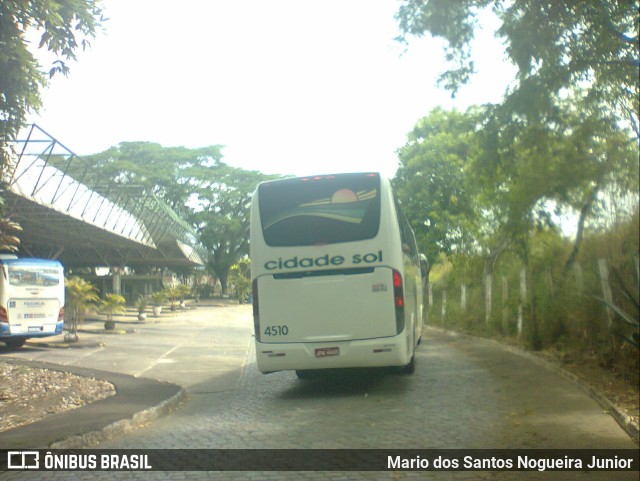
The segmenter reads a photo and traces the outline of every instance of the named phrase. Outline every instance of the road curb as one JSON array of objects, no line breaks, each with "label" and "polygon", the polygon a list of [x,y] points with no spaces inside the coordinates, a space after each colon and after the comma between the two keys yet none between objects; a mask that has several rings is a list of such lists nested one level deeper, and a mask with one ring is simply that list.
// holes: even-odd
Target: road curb
[{"label": "road curb", "polygon": [[186,392],[182,387],[175,395],[153,407],[134,413],[131,418],[122,419],[109,424],[98,430],[79,435],[77,435],[52,443],[49,447],[53,449],[71,449],[86,448],[95,445],[119,435],[132,431],[139,427],[152,421],[171,411],[186,399]]},{"label": "road curb", "polygon": [[87,404],[81,407],[50,416],[38,421],[0,433],[0,444],[14,448],[53,448],[62,449],[85,448],[135,429],[167,413],[179,405],[186,397],[186,391],[180,386],[147,378],[138,378],[128,375],[73,366],[69,366],[43,362],[8,359],[2,361],[12,364],[71,373],[76,375],[105,381],[115,385],[116,395]]},{"label": "road curb", "polygon": [[490,344],[508,352],[515,354],[527,359],[536,364],[559,375],[565,379],[571,382],[597,402],[620,426],[636,443],[639,443],[640,435],[639,423],[633,421],[629,414],[620,407],[614,403],[588,383],[559,365],[518,347],[502,343],[496,340],[475,336],[469,334],[452,331],[436,327],[430,326],[426,329],[431,329],[450,336],[457,337],[464,337],[476,341]]}]

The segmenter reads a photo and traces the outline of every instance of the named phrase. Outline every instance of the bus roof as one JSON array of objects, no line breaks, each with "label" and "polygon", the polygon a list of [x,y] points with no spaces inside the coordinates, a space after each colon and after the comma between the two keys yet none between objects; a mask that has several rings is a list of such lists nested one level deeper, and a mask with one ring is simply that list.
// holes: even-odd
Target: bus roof
[{"label": "bus roof", "polygon": [[355,177],[362,176],[381,177],[380,173],[376,172],[346,172],[342,173],[326,174],[294,177],[286,177],[264,181],[259,184],[263,185],[275,183],[292,183],[305,182],[317,180],[330,179],[341,177],[346,177],[350,176]]},{"label": "bus roof", "polygon": [[46,265],[50,266],[54,265],[62,267],[62,264],[57,260],[48,259],[30,258],[0,258],[0,264],[11,265]]}]

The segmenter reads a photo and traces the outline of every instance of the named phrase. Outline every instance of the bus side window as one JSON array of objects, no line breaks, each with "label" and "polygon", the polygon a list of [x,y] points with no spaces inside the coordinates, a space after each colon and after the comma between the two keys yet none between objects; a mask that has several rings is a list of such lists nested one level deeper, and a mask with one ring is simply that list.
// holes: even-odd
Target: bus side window
[{"label": "bus side window", "polygon": [[425,255],[424,254],[420,254],[420,262],[421,272],[423,279],[426,278],[428,267],[428,261]]},{"label": "bus side window", "polygon": [[419,264],[419,252],[418,252],[416,240],[410,225],[400,208],[399,202],[396,196],[394,194],[394,201],[395,205],[400,229],[402,248],[405,253],[411,257],[415,265]]}]

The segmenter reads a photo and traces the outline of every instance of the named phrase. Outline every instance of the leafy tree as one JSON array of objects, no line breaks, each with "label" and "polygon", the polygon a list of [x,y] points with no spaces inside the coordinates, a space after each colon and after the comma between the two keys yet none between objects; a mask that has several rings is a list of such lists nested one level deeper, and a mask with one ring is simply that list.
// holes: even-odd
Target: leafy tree
[{"label": "leafy tree", "polygon": [[107,293],[104,299],[100,300],[99,307],[100,305],[100,311],[108,315],[107,316],[108,320],[112,320],[115,314],[120,314],[125,312],[125,307],[126,301],[124,297],[120,295],[113,293]]},{"label": "leafy tree", "polygon": [[[579,233],[569,265],[579,249],[582,227],[604,189],[637,192],[637,163],[638,115],[639,87],[638,2],[609,0],[568,2],[515,0],[511,2],[480,0],[464,0],[457,2],[442,0],[405,0],[396,15],[403,33],[401,39],[428,34],[442,38],[447,42],[446,53],[451,68],[442,74],[440,81],[455,94],[458,88],[470,80],[473,70],[471,47],[480,10],[491,7],[501,24],[496,34],[504,40],[506,55],[518,69],[514,85],[502,104],[490,106],[478,132],[482,135],[482,154],[470,170],[480,190],[479,202],[483,210],[483,229],[497,241],[493,250],[498,253],[509,244],[518,246],[526,258],[528,237],[533,227],[553,223],[549,206],[556,205],[558,215],[566,208],[580,212]],[[635,137],[622,127],[625,123],[634,129]]]},{"label": "leafy tree", "polygon": [[191,294],[191,288],[184,284],[178,284],[173,286],[165,288],[164,292],[166,296],[170,301],[170,305],[172,310],[176,310],[176,303],[179,299],[181,304],[187,296]]},{"label": "leafy tree", "polygon": [[[20,239],[14,234],[22,230],[19,224],[16,223],[7,218],[0,217],[0,252],[16,252],[20,243]],[[0,210],[2,205],[0,200]]]},{"label": "leafy tree", "polygon": [[[579,252],[585,220],[596,208],[597,196],[606,189],[618,188],[625,192],[638,193],[638,145],[629,141],[628,135],[606,111],[593,111],[578,102],[571,104],[567,101],[557,112],[546,117],[543,122],[502,122],[495,106],[472,109],[464,114],[437,109],[420,121],[409,135],[407,144],[399,150],[400,167],[394,181],[407,216],[413,224],[422,248],[431,259],[437,259],[439,253],[483,252],[485,259],[485,275],[489,278],[502,254],[510,250],[516,253],[525,265],[531,267],[531,246],[534,232],[557,227],[561,213],[580,211],[578,231],[572,252],[566,262],[566,273]],[[531,285],[531,326],[536,326],[536,293]]]},{"label": "leafy tree", "polygon": [[248,257],[244,257],[231,267],[229,273],[229,282],[235,286],[240,305],[244,303],[251,289],[251,283],[250,260]]},{"label": "leafy tree", "polygon": [[163,147],[159,144],[147,142],[124,142],[101,153],[85,157],[78,162],[67,166],[63,159],[53,159],[49,162],[56,165],[78,180],[91,186],[117,202],[118,190],[130,186],[144,186],[165,202],[198,232],[200,242],[209,252],[208,267],[220,280],[225,293],[229,269],[243,255],[248,253],[249,209],[251,195],[257,184],[269,177],[257,172],[231,167],[222,162],[222,147],[217,145],[194,149],[187,149],[183,147]]},{"label": "leafy tree", "polygon": [[[150,142],[124,142],[103,152],[89,156],[83,157],[82,161],[72,163],[66,172],[78,180],[107,194],[111,186],[117,184],[120,188],[133,185],[146,187],[182,216],[190,219],[191,209],[186,205],[197,190],[205,191],[215,182],[217,171],[223,167],[221,146],[215,145],[194,149],[188,149],[184,147],[163,147],[159,144]],[[57,163],[60,168],[65,168],[63,162],[57,159]]]},{"label": "leafy tree", "polygon": [[2,169],[6,166],[8,152],[7,148],[22,126],[28,111],[37,109],[41,106],[40,89],[47,84],[47,75],[41,69],[29,48],[28,32],[38,32],[41,37],[37,48],[45,48],[58,57],[48,71],[49,77],[58,72],[65,74],[70,70],[66,62],[76,59],[76,52],[79,47],[85,48],[104,20],[99,0],[3,0],[0,4],[0,157]]},{"label": "leafy tree", "polygon": [[227,293],[229,270],[242,256],[248,254],[249,242],[249,211],[252,193],[259,182],[273,177],[254,171],[250,171],[226,166],[219,171],[214,182],[206,189],[199,189],[197,193],[200,204],[195,215],[196,222],[201,242],[209,252],[209,269],[217,276],[221,283],[223,293]]},{"label": "leafy tree", "polygon": [[577,234],[572,255],[567,261],[567,269],[577,256],[587,218],[597,212],[596,205],[603,192],[611,194],[616,191],[620,197],[638,193],[638,145],[630,140],[627,132],[608,111],[594,108],[580,98],[570,98],[558,103],[558,109],[536,121],[505,119],[499,107],[493,107],[488,111],[479,133],[482,137],[483,155],[478,157],[470,171],[481,190],[485,212],[492,211],[490,218],[497,220],[499,228],[510,243],[525,244],[533,228],[557,224],[562,214],[579,213]]},{"label": "leafy tree", "polygon": [[[47,84],[47,75],[41,69],[29,48],[27,33],[32,31],[40,34],[39,48],[45,48],[57,57],[49,71],[49,77],[58,72],[65,74],[70,70],[65,61],[75,60],[75,53],[79,46],[86,47],[104,20],[100,7],[100,0],[3,0],[0,4],[0,197],[4,191],[3,179],[9,160],[10,144],[15,138],[24,123],[27,112],[38,109],[41,105],[40,89]],[[11,233],[19,228],[16,223],[2,217],[3,202],[0,198],[0,235],[4,249],[15,250],[20,240]]]},{"label": "leafy tree", "polygon": [[450,254],[467,248],[473,241],[473,233],[477,229],[472,187],[466,172],[475,156],[479,154],[479,138],[475,130],[480,112],[478,108],[465,113],[437,108],[427,116],[419,120],[413,130],[408,134],[407,143],[398,150],[400,165],[393,182],[405,214],[413,227],[422,252],[426,254],[430,267],[441,253]]},{"label": "leafy tree", "polygon": [[149,295],[149,299],[153,306],[157,307],[162,306],[162,303],[166,300],[167,296],[167,294],[165,290],[159,290]]},{"label": "leafy tree", "polygon": [[93,284],[77,276],[73,276],[65,280],[66,301],[65,305],[66,313],[71,314],[68,318],[70,322],[69,330],[70,340],[77,340],[77,330],[78,326],[83,320],[86,314],[96,309],[96,304],[99,300],[97,289]]},{"label": "leafy tree", "polygon": [[104,299],[100,300],[100,309],[102,312],[107,314],[107,320],[104,325],[106,330],[113,330],[116,324],[112,317],[116,314],[120,314],[125,312],[125,307],[126,301],[124,297],[118,294],[112,293],[107,293]]},{"label": "leafy tree", "polygon": [[440,82],[454,93],[462,85],[469,81],[474,71],[471,50],[479,12],[490,6],[501,23],[496,35],[504,40],[505,52],[510,60],[518,69],[515,86],[507,100],[509,110],[531,117],[553,109],[558,99],[578,87],[585,89],[585,97],[591,104],[605,109],[630,122],[638,135],[639,89],[638,71],[640,60],[638,37],[639,31],[639,2],[635,0],[566,1],[548,0],[537,1],[523,0],[503,1],[493,0],[404,0],[396,16],[402,32],[400,39],[406,42],[408,37],[429,34],[446,40],[446,57],[452,67],[441,75]]}]

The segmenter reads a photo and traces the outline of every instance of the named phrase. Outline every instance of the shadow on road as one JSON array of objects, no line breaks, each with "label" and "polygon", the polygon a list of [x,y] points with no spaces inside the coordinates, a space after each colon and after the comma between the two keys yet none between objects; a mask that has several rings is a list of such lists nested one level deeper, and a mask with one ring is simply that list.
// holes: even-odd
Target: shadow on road
[{"label": "shadow on road", "polygon": [[411,376],[401,374],[398,368],[359,368],[357,369],[349,369],[327,370],[312,372],[305,378],[292,383],[290,388],[282,391],[279,395],[282,399],[327,398],[358,396],[373,394],[383,394],[387,396],[400,395],[406,390],[410,382]]}]

